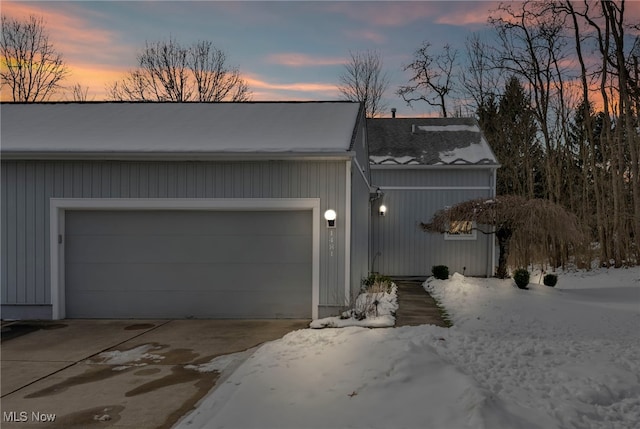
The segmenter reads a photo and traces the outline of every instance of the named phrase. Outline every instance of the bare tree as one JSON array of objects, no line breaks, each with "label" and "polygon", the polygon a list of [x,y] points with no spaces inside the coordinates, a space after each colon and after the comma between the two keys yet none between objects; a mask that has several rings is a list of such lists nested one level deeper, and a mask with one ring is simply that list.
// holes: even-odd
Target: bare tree
[{"label": "bare tree", "polygon": [[447,101],[454,89],[454,69],[456,65],[457,51],[447,44],[439,54],[432,54],[431,49],[431,44],[425,40],[422,45],[414,54],[414,61],[403,67],[403,71],[410,71],[411,75],[408,85],[401,86],[396,93],[401,96],[407,104],[417,101],[423,101],[433,107],[439,108],[443,118],[448,116]]},{"label": "bare tree", "polygon": [[[576,51],[580,65],[584,135],[588,144],[584,158],[589,161],[591,173],[586,184],[595,195],[596,215],[592,223],[597,233],[601,263],[619,265],[639,262],[640,251],[640,163],[638,123],[639,93],[635,57],[640,37],[628,37],[627,29],[637,29],[640,25],[636,22],[629,23],[625,12],[626,2],[622,0],[617,2],[584,0],[581,5],[567,1],[556,7],[558,11],[567,15],[573,27]],[[588,110],[592,104],[589,98],[594,86],[599,88],[602,112],[592,116]],[[598,62],[590,64],[583,58],[582,47],[591,48]],[[595,117],[602,121],[599,125],[594,122]],[[588,214],[588,208],[582,210]]]},{"label": "bare tree", "polygon": [[69,73],[60,53],[56,51],[50,42],[43,18],[32,15],[26,21],[22,21],[1,16],[2,36],[0,43],[0,81],[2,85],[10,87],[13,101],[28,102],[46,101],[61,87],[60,83]]},{"label": "bare tree", "polygon": [[84,102],[88,101],[88,90],[89,90],[88,86],[83,86],[79,83],[76,83],[70,87],[70,94],[67,95],[72,101],[77,102]]},{"label": "bare tree", "polygon": [[[526,82],[531,91],[533,106],[547,154],[557,153],[562,139],[553,127],[556,123],[552,108],[553,97],[562,97],[563,82],[562,71],[558,65],[566,56],[567,42],[564,31],[566,26],[563,15],[553,13],[550,3],[526,0],[518,3],[501,3],[497,8],[498,16],[490,18],[490,23],[497,30],[498,42],[493,52],[495,64],[499,64],[502,69],[520,77]],[[545,168],[548,196],[554,201],[560,201],[560,169],[552,162],[553,156],[547,156]],[[564,100],[560,100],[560,105],[564,105]]]},{"label": "bare tree", "polygon": [[474,105],[475,110],[481,106],[485,105],[498,95],[498,88],[506,86],[503,81],[501,70],[493,64],[489,54],[491,50],[490,45],[483,41],[476,32],[466,39],[465,45],[468,68],[465,72],[460,74],[460,81],[463,88],[466,93],[471,99]]},{"label": "bare tree", "polygon": [[181,46],[174,38],[167,41],[151,43],[147,42],[143,50],[138,56],[138,68],[131,71],[121,80],[113,83],[108,90],[110,98],[117,100],[156,101],[171,101],[175,102],[194,101],[208,102],[223,101],[248,101],[251,95],[247,83],[241,76],[239,70],[228,66],[225,52],[217,48],[210,41],[200,41],[190,46]]},{"label": "bare tree", "polygon": [[505,195],[491,199],[481,198],[460,203],[447,209],[436,212],[429,223],[421,223],[422,230],[429,232],[444,233],[448,231],[452,220],[473,222],[477,224],[477,230],[485,234],[495,234],[499,247],[499,261],[496,275],[500,278],[508,277],[508,261],[512,240],[518,240],[526,242],[530,246],[545,246],[552,240],[562,241],[566,244],[576,244],[582,242],[583,234],[578,224],[576,216],[566,210],[561,206],[545,199],[529,199],[521,196]]},{"label": "bare tree", "polygon": [[386,110],[387,105],[382,102],[382,98],[389,85],[389,79],[387,74],[382,69],[383,63],[380,52],[368,50],[363,52],[350,52],[350,58],[349,62],[345,64],[343,73],[339,77],[340,83],[337,88],[346,100],[360,102],[364,104],[366,118],[372,118],[377,117]]}]

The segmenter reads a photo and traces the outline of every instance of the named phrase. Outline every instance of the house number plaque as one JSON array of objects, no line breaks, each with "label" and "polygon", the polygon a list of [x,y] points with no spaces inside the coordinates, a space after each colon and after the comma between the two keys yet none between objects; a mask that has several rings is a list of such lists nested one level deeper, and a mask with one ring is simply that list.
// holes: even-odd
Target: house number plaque
[{"label": "house number plaque", "polygon": [[333,257],[334,255],[335,246],[334,235],[334,231],[330,229],[329,234],[330,234],[329,239],[329,246],[330,256]]}]

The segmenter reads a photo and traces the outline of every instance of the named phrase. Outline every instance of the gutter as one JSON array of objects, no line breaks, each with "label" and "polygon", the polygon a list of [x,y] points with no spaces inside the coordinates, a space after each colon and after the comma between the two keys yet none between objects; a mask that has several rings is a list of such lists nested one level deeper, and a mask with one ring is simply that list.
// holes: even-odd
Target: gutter
[{"label": "gutter", "polygon": [[2,160],[98,160],[121,161],[255,161],[278,160],[300,160],[304,161],[333,160],[350,160],[356,155],[352,152],[121,152],[113,151],[91,152],[70,152],[4,151],[0,153]]}]

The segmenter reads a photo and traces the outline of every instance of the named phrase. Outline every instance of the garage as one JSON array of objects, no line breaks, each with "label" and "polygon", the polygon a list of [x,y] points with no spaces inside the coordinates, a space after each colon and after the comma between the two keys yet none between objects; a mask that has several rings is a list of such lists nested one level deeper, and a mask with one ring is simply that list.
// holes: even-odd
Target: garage
[{"label": "garage", "polygon": [[313,231],[312,210],[67,210],[65,214],[64,252],[65,298],[66,316],[70,318],[312,318],[312,265]]},{"label": "garage", "polygon": [[[359,102],[122,103],[116,102],[76,103],[8,103],[2,105],[1,185],[0,264],[3,268],[0,278],[0,312],[5,319],[124,318],[144,319],[191,318],[298,318],[315,319],[340,314],[369,271],[369,203],[370,191],[364,110]],[[330,226],[325,217],[326,212],[336,215]]]}]

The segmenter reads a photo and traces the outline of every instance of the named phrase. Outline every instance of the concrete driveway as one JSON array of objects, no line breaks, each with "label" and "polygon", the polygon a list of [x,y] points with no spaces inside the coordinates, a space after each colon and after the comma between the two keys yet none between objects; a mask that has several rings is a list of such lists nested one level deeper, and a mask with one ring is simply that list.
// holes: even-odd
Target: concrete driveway
[{"label": "concrete driveway", "polygon": [[[308,327],[309,320],[65,320],[52,322],[38,322],[25,327],[32,332],[3,341],[1,345],[1,424],[2,429],[35,427],[40,428],[169,428],[197,404],[199,400],[215,386],[222,376],[218,371],[200,372],[189,366],[207,363],[215,357],[249,350],[243,357],[249,357],[252,348],[264,342],[277,339],[291,331]],[[3,324],[3,329],[12,327]]]}]

